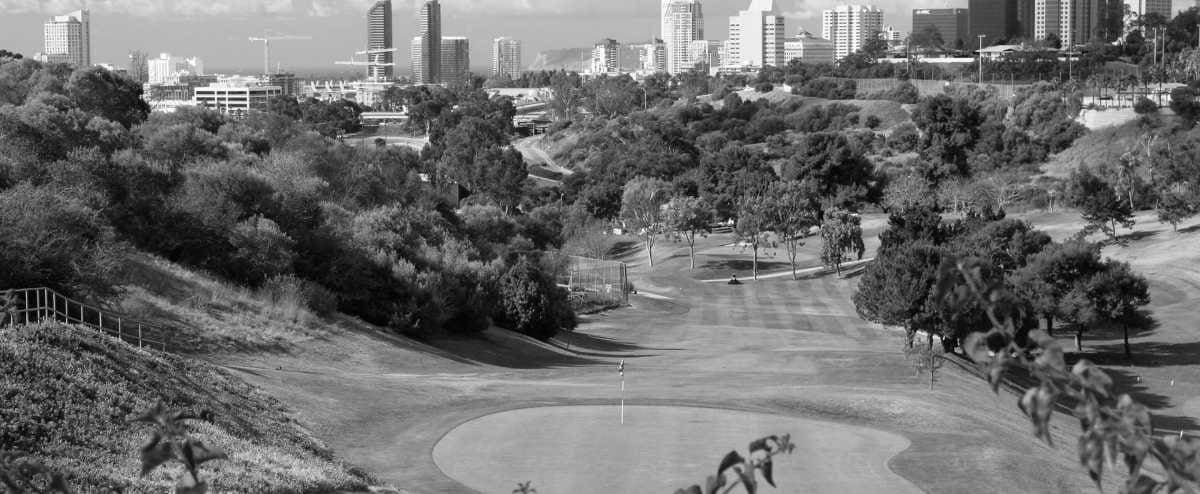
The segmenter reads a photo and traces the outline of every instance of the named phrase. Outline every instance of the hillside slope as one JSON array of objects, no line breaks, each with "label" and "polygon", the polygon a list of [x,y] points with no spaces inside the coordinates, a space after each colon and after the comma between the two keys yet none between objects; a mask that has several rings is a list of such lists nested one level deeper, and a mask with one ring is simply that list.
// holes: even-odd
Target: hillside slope
[{"label": "hillside slope", "polygon": [[206,464],[201,471],[213,492],[324,492],[365,489],[371,479],[335,460],[331,451],[292,418],[284,405],[213,365],[166,354],[141,350],[72,326],[0,328],[0,449],[24,453],[66,476],[76,492],[99,492],[114,486],[129,492],[164,492],[173,485],[178,466],[161,468],[143,479],[139,477],[139,448],[152,432],[148,424],[132,424],[128,421],[162,401],[170,409],[195,413],[210,411],[213,423],[192,422],[190,433],[207,444],[221,447],[230,458]]}]

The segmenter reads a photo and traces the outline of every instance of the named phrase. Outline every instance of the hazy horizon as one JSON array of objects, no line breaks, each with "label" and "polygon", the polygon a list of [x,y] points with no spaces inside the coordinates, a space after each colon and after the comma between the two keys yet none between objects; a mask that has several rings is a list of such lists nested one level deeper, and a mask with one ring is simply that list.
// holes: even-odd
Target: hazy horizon
[{"label": "hazy horizon", "polygon": [[[365,45],[365,13],[373,0],[224,0],[188,1],[158,0],[92,0],[92,62],[126,66],[128,51],[141,49],[153,57],[162,52],[203,58],[207,70],[262,70],[262,45],[246,40],[269,29],[277,33],[311,36],[312,40],[283,41],[272,44],[272,64],[297,72],[338,71],[337,60],[344,60]],[[471,39],[471,66],[474,71],[490,67],[490,40],[501,35],[523,40],[523,67],[528,66],[540,52],[552,49],[585,47],[599,39],[609,37],[624,42],[645,41],[659,31],[659,0],[619,2],[599,0],[443,0],[443,35],[463,35]],[[87,2],[80,0],[0,0],[0,47],[29,55],[42,51],[42,25],[48,15],[70,12]],[[416,29],[416,8],[421,0],[395,0],[393,5],[397,74],[410,74],[408,45]],[[777,7],[787,18],[789,35],[803,28],[819,34],[821,10],[846,2],[837,0],[776,0]],[[967,0],[888,0],[873,3],[885,11],[885,23],[906,32],[910,29],[912,8],[966,7]],[[707,39],[726,39],[728,17],[747,7],[751,0],[705,0],[704,5]],[[1177,9],[1195,0],[1174,0]]]}]

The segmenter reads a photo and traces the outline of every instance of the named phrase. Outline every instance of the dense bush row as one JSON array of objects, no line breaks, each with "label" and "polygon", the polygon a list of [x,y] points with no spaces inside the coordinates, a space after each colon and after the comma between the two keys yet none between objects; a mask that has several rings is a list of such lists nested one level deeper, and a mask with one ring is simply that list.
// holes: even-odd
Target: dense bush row
[{"label": "dense bush row", "polygon": [[[328,290],[340,310],[407,334],[422,336],[483,330],[495,319],[544,337],[573,324],[564,296],[545,273],[534,276],[520,258],[561,244],[563,208],[534,204],[520,210],[527,188],[522,157],[508,146],[513,109],[508,99],[491,100],[471,88],[436,94],[449,103],[439,106],[431,145],[422,153],[371,144],[348,145],[330,138],[354,128],[357,109],[352,104],[278,100],[267,110],[236,121],[209,111],[185,107],[174,113],[149,114],[136,83],[98,68],[74,71],[26,60],[0,59],[0,87],[7,88],[0,106],[0,212],[0,248],[4,253],[0,286],[48,286],[81,296],[110,296],[118,282],[121,251],[132,246],[254,288],[280,276],[293,275]],[[456,215],[459,192],[466,189],[477,208]],[[499,302],[516,298],[531,305],[518,307]],[[427,93],[411,93],[400,98],[429,98]],[[508,235],[497,235],[492,226],[503,226]]]}]

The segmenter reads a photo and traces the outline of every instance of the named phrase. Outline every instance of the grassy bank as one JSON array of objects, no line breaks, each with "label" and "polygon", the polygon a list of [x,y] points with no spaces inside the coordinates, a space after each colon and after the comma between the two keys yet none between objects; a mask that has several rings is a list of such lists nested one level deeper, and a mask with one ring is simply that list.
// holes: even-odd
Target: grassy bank
[{"label": "grassy bank", "polygon": [[215,492],[319,492],[364,490],[371,479],[334,459],[332,452],[290,417],[283,405],[226,372],[207,363],[141,350],[72,326],[50,325],[0,329],[0,449],[20,452],[65,475],[77,492],[100,492],[114,486],[129,492],[165,492],[173,483],[179,467],[162,468],[143,479],[139,477],[139,449],[151,432],[148,424],[132,424],[128,421],[161,401],[174,410],[212,413],[212,423],[192,422],[190,433],[204,442],[222,448],[230,458],[205,464],[203,474]]}]

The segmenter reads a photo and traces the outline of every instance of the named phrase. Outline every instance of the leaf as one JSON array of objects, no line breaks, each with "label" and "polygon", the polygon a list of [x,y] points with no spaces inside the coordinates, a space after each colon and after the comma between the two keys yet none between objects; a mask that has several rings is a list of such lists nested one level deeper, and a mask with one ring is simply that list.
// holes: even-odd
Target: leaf
[{"label": "leaf", "polygon": [[167,413],[166,406],[161,402],[159,402],[149,410],[131,420],[131,422],[142,422],[155,424],[166,427],[167,423]]},{"label": "leaf", "polygon": [[745,489],[747,494],[755,494],[757,490],[757,482],[754,476],[752,468],[749,472],[739,469],[735,469]]},{"label": "leaf", "polygon": [[1042,348],[1042,352],[1035,361],[1035,364],[1061,371],[1065,371],[1065,366],[1064,352],[1061,346],[1054,344],[1048,346],[1043,346],[1039,343]]},{"label": "leaf", "polygon": [[1079,437],[1079,455],[1080,463],[1087,468],[1089,475],[1098,488],[1101,486],[1101,479],[1103,471],[1104,461],[1104,446],[1103,437],[1098,433],[1093,430]]},{"label": "leaf", "polygon": [[729,468],[739,464],[743,464],[745,461],[743,457],[736,451],[731,451],[723,458],[719,465],[717,472],[717,476],[721,476]]},{"label": "leaf", "polygon": [[984,362],[990,359],[991,355],[986,341],[987,337],[986,333],[975,332],[968,335],[964,340],[963,347],[965,353],[973,362]]},{"label": "leaf", "polygon": [[182,447],[185,465],[194,478],[198,478],[197,473],[198,468],[204,463],[214,460],[221,459],[227,459],[228,457],[220,448],[207,446],[203,442],[189,437]]},{"label": "leaf", "polygon": [[770,442],[778,442],[776,436],[774,435],[766,437],[751,442],[749,446],[749,452],[752,456],[756,451],[763,451],[767,453],[771,453]]},{"label": "leaf", "polygon": [[1121,494],[1152,494],[1159,488],[1160,483],[1153,479],[1144,475],[1140,475],[1135,478],[1128,479]]},{"label": "leaf", "polygon": [[709,476],[706,480],[706,485],[705,494],[717,494],[719,489],[725,486],[725,477],[721,474],[716,476]]},{"label": "leaf", "polygon": [[764,478],[771,487],[776,487],[773,478],[773,465],[772,461],[768,458],[761,466],[762,473]]},{"label": "leaf", "polygon": [[147,475],[159,466],[171,460],[174,456],[170,441],[162,441],[162,436],[157,432],[152,435],[150,440],[141,448],[142,476]]}]

